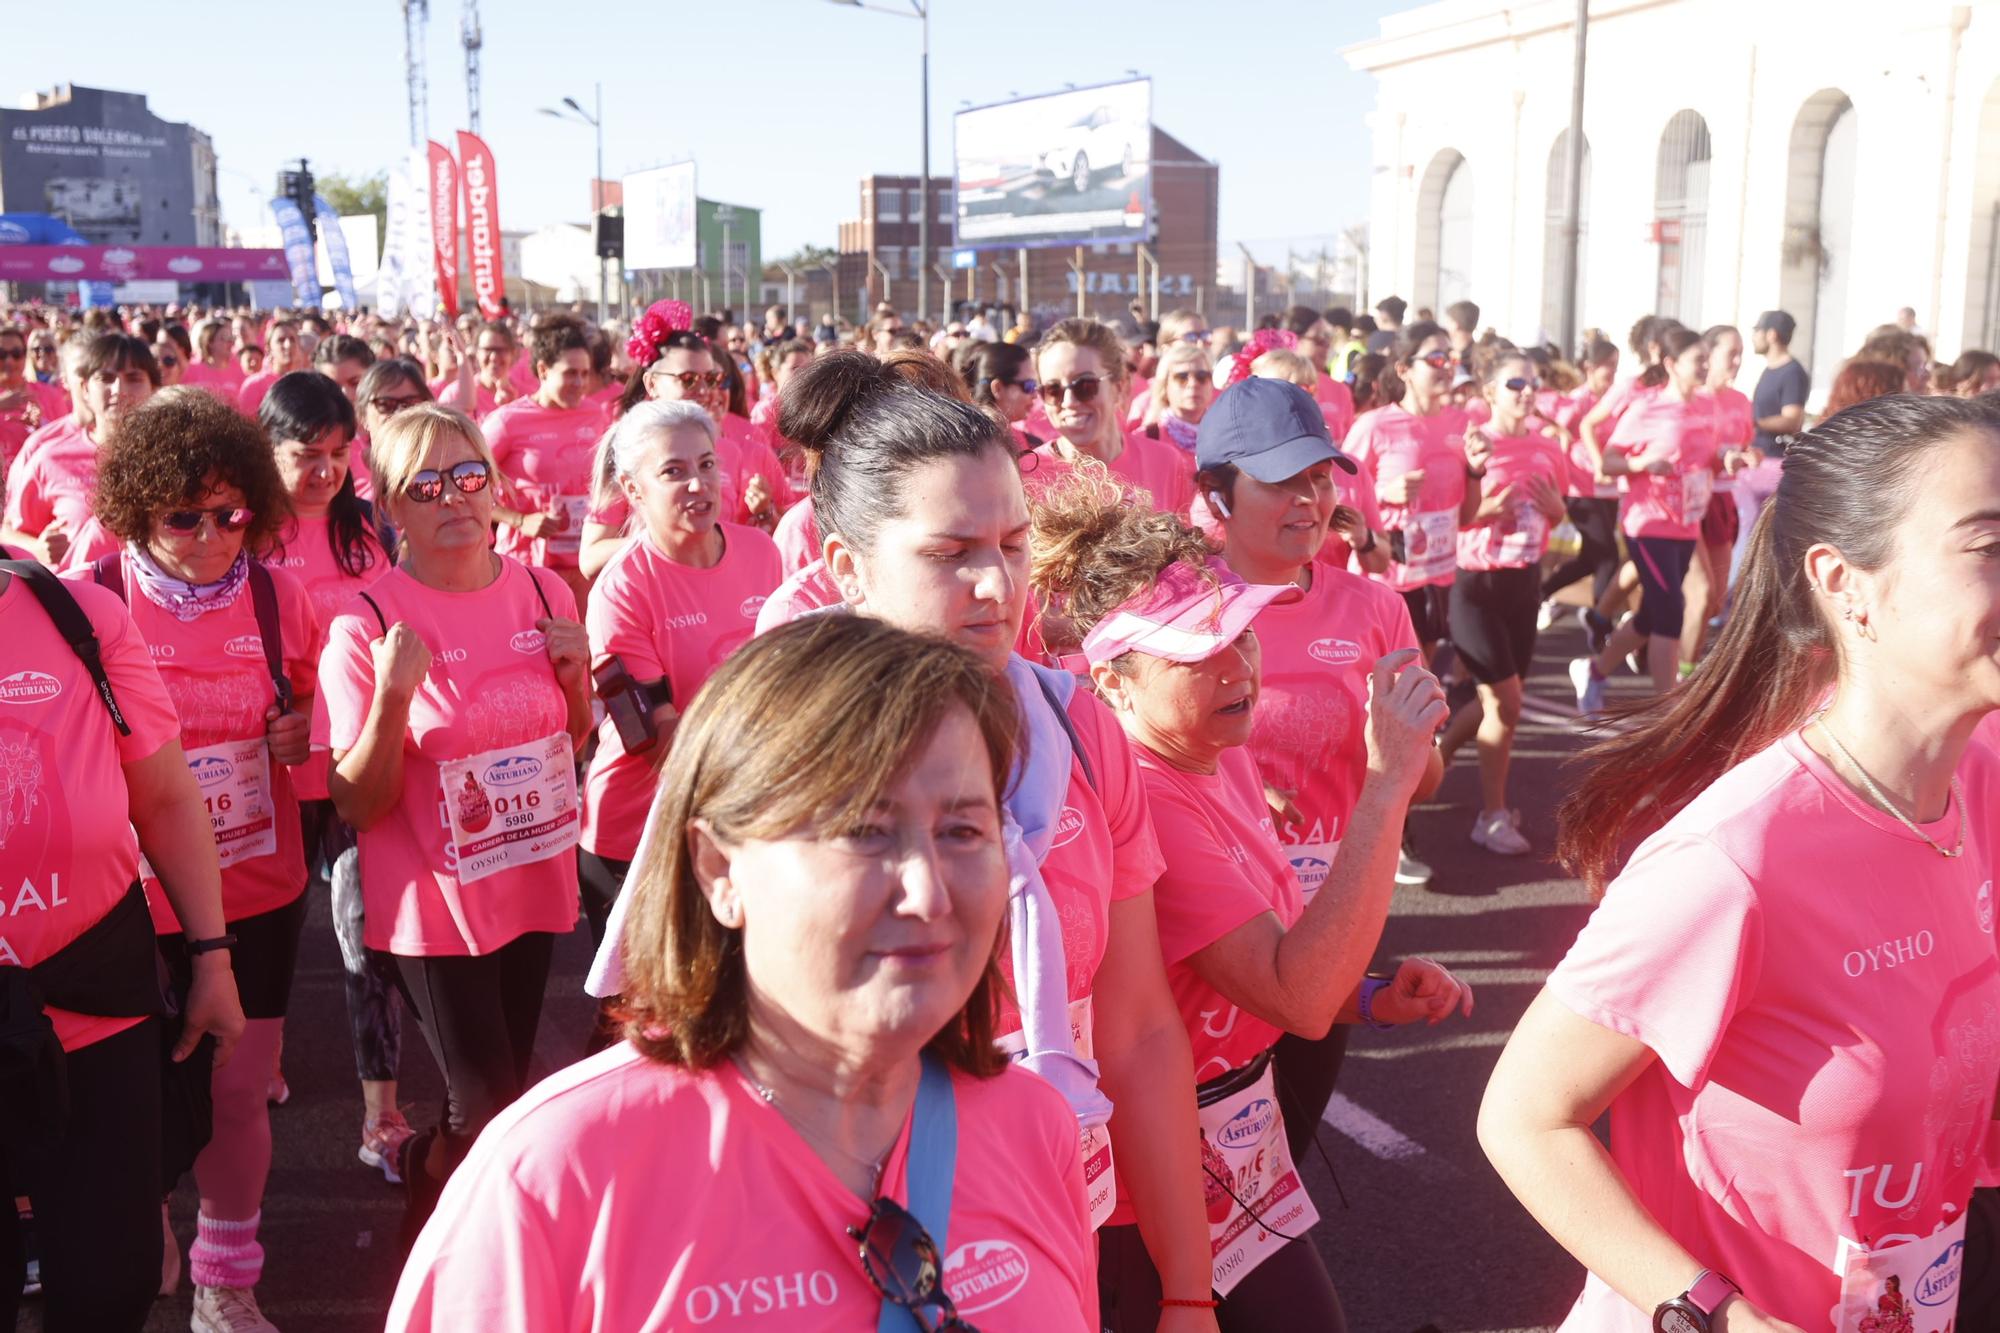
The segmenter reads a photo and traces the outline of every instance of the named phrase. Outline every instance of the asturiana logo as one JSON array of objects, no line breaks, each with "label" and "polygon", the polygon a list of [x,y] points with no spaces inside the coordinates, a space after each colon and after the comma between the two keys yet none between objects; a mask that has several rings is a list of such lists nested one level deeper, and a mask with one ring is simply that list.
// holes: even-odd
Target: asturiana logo
[{"label": "asturiana logo", "polygon": [[527,655],[544,651],[546,647],[546,637],[540,630],[525,630],[516,633],[510,639],[510,646],[516,651]]},{"label": "asturiana logo", "polygon": [[253,658],[261,658],[264,654],[261,636],[245,634],[230,638],[224,645],[224,653],[234,657]]},{"label": "asturiana logo", "polygon": [[947,1258],[943,1272],[944,1286],[961,1314],[976,1314],[1004,1303],[1024,1287],[1030,1274],[1026,1254],[1017,1246],[1005,1240],[970,1242],[954,1250]]},{"label": "asturiana logo", "polygon": [[39,703],[55,698],[61,693],[61,684],[56,677],[39,671],[23,670],[0,679],[0,703],[25,705]]},{"label": "asturiana logo", "polygon": [[1947,1304],[1957,1299],[1963,1264],[1964,1241],[1960,1240],[1952,1243],[1917,1280],[1912,1293],[1920,1304],[1933,1307]]},{"label": "asturiana logo", "polygon": [[1322,885],[1330,872],[1330,862],[1316,855],[1310,854],[1302,854],[1291,857],[1291,864],[1301,889],[1316,889]]},{"label": "asturiana logo", "polygon": [[1084,821],[1082,813],[1074,806],[1064,805],[1060,812],[1051,846],[1061,847],[1074,840],[1082,832]]},{"label": "asturiana logo", "polygon": [[1351,641],[1335,638],[1323,638],[1309,644],[1308,652],[1314,659],[1330,665],[1345,665],[1359,661],[1361,654],[1359,645]]},{"label": "asturiana logo", "polygon": [[758,616],[768,599],[766,595],[758,594],[745,598],[739,608],[740,613],[743,618],[753,620]]},{"label": "asturiana logo", "polygon": [[205,788],[214,786],[227,781],[234,776],[234,767],[229,761],[218,755],[208,755],[195,760],[188,766],[199,786]]},{"label": "asturiana logo", "polygon": [[1216,1136],[1218,1143],[1227,1148],[1238,1150],[1250,1148],[1259,1144],[1277,1116],[1273,1101],[1266,1098],[1258,1098],[1247,1105],[1222,1126]]},{"label": "asturiana logo", "polygon": [[484,779],[487,784],[504,786],[513,785],[532,780],[540,774],[543,768],[542,762],[534,757],[525,755],[514,755],[494,762],[485,770]]}]

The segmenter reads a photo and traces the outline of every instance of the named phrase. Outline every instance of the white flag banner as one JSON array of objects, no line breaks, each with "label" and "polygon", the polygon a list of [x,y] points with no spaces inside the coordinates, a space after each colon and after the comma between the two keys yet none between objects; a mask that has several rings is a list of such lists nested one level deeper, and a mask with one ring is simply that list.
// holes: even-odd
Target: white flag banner
[{"label": "white flag banner", "polygon": [[389,173],[384,247],[377,282],[377,307],[388,318],[408,313],[427,320],[437,312],[431,229],[428,150],[419,147]]}]

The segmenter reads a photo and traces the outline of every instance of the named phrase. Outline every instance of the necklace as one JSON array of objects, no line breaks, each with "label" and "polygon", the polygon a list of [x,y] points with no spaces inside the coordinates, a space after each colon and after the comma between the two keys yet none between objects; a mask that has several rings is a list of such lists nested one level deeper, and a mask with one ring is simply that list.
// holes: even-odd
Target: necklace
[{"label": "necklace", "polygon": [[1812,723],[1860,778],[1869,794],[1878,805],[1921,838],[1943,857],[1956,858],[1962,855],[1965,838],[1965,817],[1963,797],[1956,774],[1951,781],[1952,801],[1958,812],[1957,846],[1949,849],[1940,844],[1907,816],[1877,785],[1868,773],[1824,723],[1822,715],[1816,715]]},{"label": "necklace", "polygon": [[779,1100],[774,1089],[758,1080],[739,1056],[732,1054],[731,1059],[740,1074],[761,1099],[779,1113],[791,1127],[818,1147],[828,1150],[869,1171],[869,1194],[876,1193],[887,1158],[893,1146],[874,1159],[861,1157],[824,1138],[793,1117]]}]

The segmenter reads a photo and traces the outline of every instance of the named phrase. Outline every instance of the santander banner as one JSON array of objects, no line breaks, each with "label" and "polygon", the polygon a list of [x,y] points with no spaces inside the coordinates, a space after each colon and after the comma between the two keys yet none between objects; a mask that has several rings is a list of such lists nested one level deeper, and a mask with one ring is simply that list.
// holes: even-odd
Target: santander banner
[{"label": "santander banner", "polygon": [[435,141],[428,141],[429,177],[436,283],[441,306],[447,318],[455,319],[459,311],[458,292],[459,264],[457,217],[458,195],[458,166],[449,150]]},{"label": "santander banner", "polygon": [[504,293],[504,270],[497,202],[497,181],[491,151],[480,136],[461,130],[457,135],[464,204],[464,224],[473,292],[482,315],[488,319],[500,318]]},{"label": "santander banner", "polygon": [[283,281],[289,276],[285,251],[278,249],[242,249],[199,247],[145,246],[0,245],[0,281],[46,282],[51,281],[126,282],[136,280],[175,280],[183,282],[241,282],[255,280]]}]

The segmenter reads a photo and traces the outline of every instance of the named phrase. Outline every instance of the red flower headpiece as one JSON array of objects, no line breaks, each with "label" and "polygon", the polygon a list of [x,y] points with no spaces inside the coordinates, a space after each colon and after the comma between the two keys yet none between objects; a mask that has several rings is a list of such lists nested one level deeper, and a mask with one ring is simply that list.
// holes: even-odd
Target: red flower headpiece
[{"label": "red flower headpiece", "polygon": [[1266,353],[1277,349],[1296,350],[1297,336],[1286,330],[1259,329],[1235,356],[1227,382],[1219,388],[1226,388],[1252,377],[1252,367],[1255,361]]},{"label": "red flower headpiece", "polygon": [[637,320],[626,345],[627,354],[640,366],[650,366],[658,357],[660,348],[672,334],[692,329],[692,308],[683,301],[669,299],[656,302]]}]

